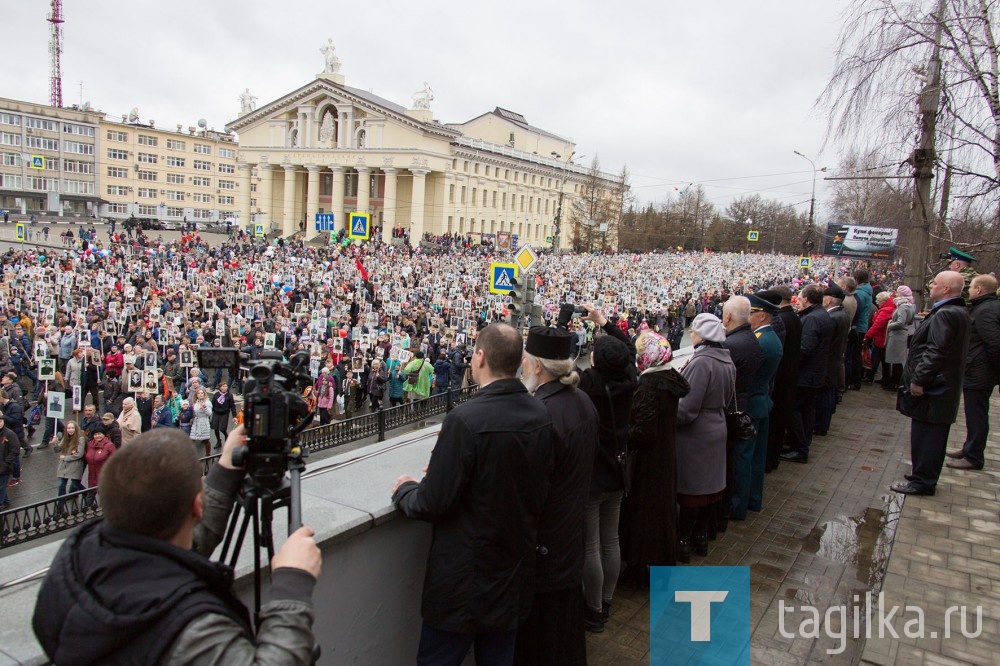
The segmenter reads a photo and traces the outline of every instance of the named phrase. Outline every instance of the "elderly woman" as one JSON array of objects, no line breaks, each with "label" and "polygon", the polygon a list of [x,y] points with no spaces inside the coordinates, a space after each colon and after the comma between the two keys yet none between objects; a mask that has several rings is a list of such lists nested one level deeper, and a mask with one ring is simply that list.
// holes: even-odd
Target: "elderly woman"
[{"label": "elderly woman", "polygon": [[639,372],[638,387],[633,400],[627,435],[628,447],[634,456],[632,485],[622,507],[619,532],[621,538],[622,558],[626,563],[629,578],[640,586],[648,585],[648,566],[673,566],[678,559],[677,484],[677,454],[675,444],[679,400],[689,392],[688,382],[671,365],[672,351],[668,340],[647,328],[636,339],[637,365]]},{"label": "elderly woman", "polygon": [[888,370],[885,359],[887,340],[887,326],[894,313],[895,304],[889,292],[880,292],[875,299],[876,310],[870,327],[865,335],[864,340],[872,344],[871,359],[871,369],[865,372],[864,381],[872,383],[880,365],[882,365],[881,383],[884,387],[888,374]]},{"label": "elderly woman", "polygon": [[690,391],[680,399],[677,411],[676,449],[677,467],[677,500],[679,507],[678,529],[680,554],[679,559],[683,562],[689,561],[691,551],[703,556],[708,554],[707,540],[726,485],[727,430],[726,409],[734,397],[736,371],[728,350],[721,345],[726,340],[724,326],[713,314],[703,313],[695,317],[691,326],[691,338],[695,351],[680,373],[690,386]]},{"label": "elderly woman", "polygon": [[914,331],[915,306],[913,302],[912,290],[904,285],[897,288],[894,302],[895,308],[887,325],[887,332],[882,384],[883,389],[889,391],[896,391],[900,383],[903,364],[906,359],[908,338]]}]

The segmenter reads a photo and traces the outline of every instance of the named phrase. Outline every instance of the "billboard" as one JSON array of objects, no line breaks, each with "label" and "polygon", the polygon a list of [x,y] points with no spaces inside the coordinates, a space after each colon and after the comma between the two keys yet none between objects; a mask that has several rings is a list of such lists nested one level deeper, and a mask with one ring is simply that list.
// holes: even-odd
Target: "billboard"
[{"label": "billboard", "polygon": [[896,250],[899,230],[891,228],[849,225],[832,223],[827,226],[823,251],[824,255],[849,258],[892,259]]}]

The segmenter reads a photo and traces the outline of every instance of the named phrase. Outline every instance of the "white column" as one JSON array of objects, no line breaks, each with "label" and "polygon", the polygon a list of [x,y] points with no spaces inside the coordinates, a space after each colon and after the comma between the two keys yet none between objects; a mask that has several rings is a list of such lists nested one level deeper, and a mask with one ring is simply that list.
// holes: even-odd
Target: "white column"
[{"label": "white column", "polygon": [[237,162],[239,195],[238,200],[238,208],[240,219],[240,225],[244,228],[251,229],[251,207],[250,203],[251,197],[251,166],[244,161]]},{"label": "white column", "polygon": [[261,219],[256,222],[264,224],[265,230],[265,234],[270,228],[270,224],[273,219],[274,208],[272,200],[273,194],[273,165],[269,164],[260,164],[258,167],[261,180],[258,190],[257,207],[261,212]]},{"label": "white column", "polygon": [[345,188],[343,167],[339,165],[329,165],[333,175],[332,182],[332,198],[331,211],[334,215],[335,230],[345,228],[346,218],[344,208],[344,192]]},{"label": "white column", "polygon": [[338,114],[339,118],[337,126],[337,138],[336,142],[337,148],[343,149],[349,146],[348,140],[349,132],[347,111],[338,109]]},{"label": "white column", "polygon": [[311,164],[306,166],[308,171],[307,192],[306,225],[305,238],[310,238],[316,235],[315,228],[315,218],[319,211],[320,181],[320,166]]},{"label": "white column", "polygon": [[384,209],[382,233],[382,241],[386,243],[390,243],[392,235],[392,230],[396,223],[397,172],[396,168],[384,168],[383,172],[385,175],[385,186],[383,200]]},{"label": "white column", "polygon": [[367,213],[370,205],[371,170],[367,167],[362,167],[357,167],[358,179],[358,189],[356,202],[356,212]]},{"label": "white column", "polygon": [[418,245],[424,233],[424,210],[426,179],[429,170],[421,169],[411,169],[412,179],[411,211],[410,224],[410,243],[414,248]]},{"label": "white column", "polygon": [[282,236],[286,237],[291,235],[296,231],[295,216],[295,197],[296,171],[299,165],[287,164],[283,164],[284,172],[284,200],[282,222]]}]

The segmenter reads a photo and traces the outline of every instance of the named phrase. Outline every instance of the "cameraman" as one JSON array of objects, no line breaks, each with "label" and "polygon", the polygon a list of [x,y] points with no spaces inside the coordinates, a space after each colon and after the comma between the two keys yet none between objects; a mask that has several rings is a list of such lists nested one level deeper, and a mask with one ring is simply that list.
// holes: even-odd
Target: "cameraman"
[{"label": "cameraman", "polygon": [[40,589],[33,619],[34,632],[49,658],[57,664],[118,663],[312,664],[312,591],[321,570],[321,555],[312,538],[313,530],[304,526],[291,535],[272,560],[271,600],[262,607],[259,630],[254,636],[248,611],[232,592],[233,569],[206,559],[221,540],[244,474],[233,466],[232,451],[245,440],[242,425],[228,435],[222,455],[202,483],[201,468],[191,440],[177,429],[156,429],[143,434],[110,459],[101,472],[99,491],[104,517],[81,526],[63,543]]}]

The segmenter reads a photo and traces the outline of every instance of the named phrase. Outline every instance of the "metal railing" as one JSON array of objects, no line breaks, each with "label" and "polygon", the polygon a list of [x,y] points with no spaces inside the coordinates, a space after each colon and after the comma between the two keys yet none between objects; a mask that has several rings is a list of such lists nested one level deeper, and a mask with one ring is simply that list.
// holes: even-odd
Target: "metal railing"
[{"label": "metal railing", "polygon": [[[355,417],[306,430],[301,435],[300,444],[311,453],[327,450],[352,442],[374,436],[380,442],[385,440],[387,432],[450,411],[454,406],[470,399],[477,392],[478,386],[470,386],[462,389],[449,391],[407,404],[382,409]],[[75,527],[102,514],[96,487],[0,512],[0,549],[34,540]],[[201,458],[204,474],[208,472],[218,459],[220,454]]]}]

